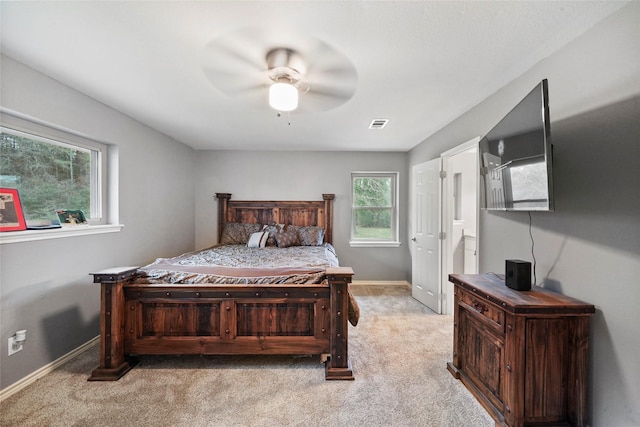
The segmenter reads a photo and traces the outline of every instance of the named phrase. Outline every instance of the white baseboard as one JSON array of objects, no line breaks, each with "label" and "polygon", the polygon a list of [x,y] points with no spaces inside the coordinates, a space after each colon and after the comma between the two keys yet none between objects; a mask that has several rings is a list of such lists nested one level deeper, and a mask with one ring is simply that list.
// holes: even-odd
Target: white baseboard
[{"label": "white baseboard", "polygon": [[0,402],[23,389],[54,370],[66,362],[72,359],[87,350],[100,340],[100,336],[98,336],[54,361],[32,373],[6,388],[0,391]]},{"label": "white baseboard", "polygon": [[401,286],[411,288],[411,284],[406,281],[381,281],[359,280],[354,280],[350,285],[358,285],[381,286]]}]

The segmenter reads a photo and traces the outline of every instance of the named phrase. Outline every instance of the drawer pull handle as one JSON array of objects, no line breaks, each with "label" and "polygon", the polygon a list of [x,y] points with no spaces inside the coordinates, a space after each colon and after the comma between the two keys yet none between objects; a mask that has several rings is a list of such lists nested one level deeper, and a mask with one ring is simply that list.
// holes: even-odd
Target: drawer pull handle
[{"label": "drawer pull handle", "polygon": [[488,311],[487,307],[479,303],[475,302],[474,301],[474,306],[475,310],[482,314],[483,313],[487,311]]}]

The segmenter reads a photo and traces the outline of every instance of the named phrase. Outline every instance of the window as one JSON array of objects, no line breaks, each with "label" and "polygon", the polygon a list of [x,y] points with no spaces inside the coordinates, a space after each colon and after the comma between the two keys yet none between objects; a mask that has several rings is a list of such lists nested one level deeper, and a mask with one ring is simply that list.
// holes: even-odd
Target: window
[{"label": "window", "polygon": [[[28,227],[48,225],[57,220],[56,210],[64,209],[75,210],[82,210],[90,226],[107,225],[106,165],[108,145],[104,144],[73,133],[8,113],[3,109],[0,130],[0,187],[17,188]],[[37,230],[28,230],[23,232],[9,233],[2,233],[1,243],[57,237],[50,233],[38,235]],[[93,228],[92,232],[76,230],[71,232],[86,234],[115,231],[104,227]]]},{"label": "window", "polygon": [[398,210],[397,205],[398,183],[398,172],[353,172],[352,177],[352,213],[351,246],[399,246],[398,233]]},{"label": "window", "polygon": [[455,173],[453,177],[453,189],[454,207],[453,211],[454,215],[454,221],[459,221],[463,220],[462,215],[462,173]]}]

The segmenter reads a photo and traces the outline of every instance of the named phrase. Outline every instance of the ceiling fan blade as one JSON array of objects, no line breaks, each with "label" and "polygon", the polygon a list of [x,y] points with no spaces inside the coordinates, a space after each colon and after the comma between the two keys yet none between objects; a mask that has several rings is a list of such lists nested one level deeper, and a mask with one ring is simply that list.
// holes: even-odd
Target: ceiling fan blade
[{"label": "ceiling fan blade", "polygon": [[309,58],[307,72],[304,78],[305,83],[309,85],[308,100],[301,100],[301,104],[309,103],[311,108],[321,111],[331,109],[343,104],[353,97],[357,88],[358,74],[354,66],[348,58],[340,52],[322,41],[317,40],[305,56]]},{"label": "ceiling fan blade", "polygon": [[346,67],[337,65],[331,67],[327,66],[323,67],[315,64],[310,67],[310,71],[314,74],[317,74],[335,79],[340,79],[353,80],[357,79],[357,73],[354,68],[350,67]]},{"label": "ceiling fan blade", "polygon": [[231,46],[219,43],[211,43],[205,48],[204,63],[210,66],[217,66],[224,69],[239,69],[244,68],[245,70],[258,71],[264,71],[266,68],[263,63],[256,62],[255,58],[252,58],[242,51]]},{"label": "ceiling fan blade", "polygon": [[255,31],[246,30],[229,33],[213,40],[205,46],[202,59],[202,65],[205,76],[218,89],[231,97],[237,96],[239,92],[252,85],[266,85],[269,81],[266,68],[264,48],[260,42],[255,40]]},{"label": "ceiling fan blade", "polygon": [[314,86],[310,86],[309,94],[321,96],[332,97],[338,98],[343,100],[347,100],[351,98],[355,92],[355,87],[351,86],[323,85],[316,85]]},{"label": "ceiling fan blade", "polygon": [[301,98],[296,112],[303,113],[313,113],[329,111],[343,105],[346,101],[345,99],[333,96],[328,96],[318,93],[310,93]]},{"label": "ceiling fan blade", "polygon": [[354,66],[351,62],[342,52],[319,40],[315,40],[315,42],[304,54],[309,70],[326,75],[330,74],[343,77],[357,76],[357,72]]},{"label": "ceiling fan blade", "polygon": [[320,87],[310,87],[308,92],[301,94],[299,105],[299,112],[316,112],[327,111],[338,107],[342,105],[352,98],[355,93],[355,88],[341,87],[324,86]]},{"label": "ceiling fan blade", "polygon": [[[261,73],[256,74],[252,73],[246,73],[243,75],[238,75],[238,73],[214,68],[209,68],[206,67],[202,69],[205,77],[217,88],[222,92],[232,97],[238,94],[238,92],[245,91],[251,89],[255,90],[261,88],[266,88],[269,82],[265,82]],[[249,74],[255,74],[250,76]]]}]

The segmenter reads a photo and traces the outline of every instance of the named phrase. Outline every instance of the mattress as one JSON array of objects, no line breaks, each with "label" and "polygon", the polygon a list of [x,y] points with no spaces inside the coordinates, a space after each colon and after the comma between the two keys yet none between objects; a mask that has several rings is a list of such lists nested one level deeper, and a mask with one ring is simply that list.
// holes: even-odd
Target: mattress
[{"label": "mattress", "polygon": [[313,284],[321,282],[326,268],[340,266],[333,245],[327,243],[319,246],[295,246],[284,248],[275,247],[251,248],[244,245],[222,245],[169,258],[159,258],[152,263],[139,269],[138,283],[231,284],[255,285],[270,284]]},{"label": "mattress", "polygon": [[[261,248],[254,248],[243,245],[220,245],[170,258],[159,258],[149,265],[140,268],[135,283],[144,284],[168,283],[173,284],[230,284],[247,285],[318,284],[324,282],[326,268],[340,266],[335,250],[331,244],[326,243],[316,246],[294,246],[283,248],[272,246]],[[356,301],[349,291],[349,320],[355,327],[359,318],[359,309]]]}]

